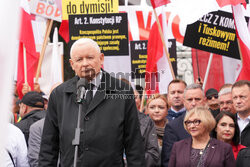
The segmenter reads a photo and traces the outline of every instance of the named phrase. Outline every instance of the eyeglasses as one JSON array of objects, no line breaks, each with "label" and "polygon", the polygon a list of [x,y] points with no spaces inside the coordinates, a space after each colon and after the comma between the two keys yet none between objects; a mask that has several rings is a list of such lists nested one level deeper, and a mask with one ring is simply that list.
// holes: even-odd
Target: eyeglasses
[{"label": "eyeglasses", "polygon": [[218,99],[218,95],[214,95],[212,96],[208,96],[207,99],[210,100],[214,97],[216,99]]},{"label": "eyeglasses", "polygon": [[198,126],[201,122],[201,120],[197,120],[191,121],[188,120],[184,122],[187,127],[188,125],[188,127],[192,125],[190,124],[195,124],[193,125]]}]

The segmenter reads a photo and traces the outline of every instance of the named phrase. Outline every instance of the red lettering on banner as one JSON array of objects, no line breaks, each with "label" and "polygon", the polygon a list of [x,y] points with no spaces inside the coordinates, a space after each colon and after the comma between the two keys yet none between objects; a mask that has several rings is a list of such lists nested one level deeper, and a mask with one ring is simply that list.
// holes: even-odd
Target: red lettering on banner
[{"label": "red lettering on banner", "polygon": [[166,12],[166,16],[167,26],[168,24],[169,19],[170,15],[170,12]]},{"label": "red lettering on banner", "polygon": [[37,6],[36,13],[41,14],[45,13],[44,12],[45,5],[42,3],[38,2]]},{"label": "red lettering on banner", "polygon": [[176,15],[173,20],[172,25],[172,31],[173,35],[176,40],[177,41],[181,43],[183,43],[184,37],[185,36],[182,36],[179,29],[180,19],[178,15]]},{"label": "red lettering on banner", "polygon": [[140,40],[148,40],[150,31],[152,17],[152,13],[151,10],[148,14],[147,23],[146,27],[144,26],[145,24],[144,25],[143,12],[141,11],[136,11],[137,18],[139,31],[139,36]]},{"label": "red lettering on banner", "polygon": [[129,19],[128,22],[128,29],[129,41],[133,41],[133,39],[130,26]]},{"label": "red lettering on banner", "polygon": [[48,5],[46,9],[46,14],[47,16],[51,16],[52,15],[54,11],[54,7],[52,5]]},{"label": "red lettering on banner", "polygon": [[55,13],[55,17],[60,17],[61,15],[61,13],[59,9],[57,8]]}]

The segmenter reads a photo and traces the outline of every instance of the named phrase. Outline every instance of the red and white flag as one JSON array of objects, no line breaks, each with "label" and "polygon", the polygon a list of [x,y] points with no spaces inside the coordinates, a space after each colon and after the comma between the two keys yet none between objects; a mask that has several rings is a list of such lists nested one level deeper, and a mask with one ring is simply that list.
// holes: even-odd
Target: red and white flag
[{"label": "red and white flag", "polygon": [[232,6],[233,11],[234,21],[236,29],[236,33],[239,45],[239,49],[242,57],[242,67],[241,71],[237,80],[250,80],[250,34],[248,28],[247,23],[243,14],[243,12],[241,4],[239,4],[235,6]]},{"label": "red and white flag", "polygon": [[170,3],[170,0],[151,0],[151,4],[153,8],[156,8],[167,4]]},{"label": "red and white flag", "polygon": [[[155,21],[151,28],[147,46],[148,50],[148,54],[146,67],[145,80],[146,86],[145,88],[147,95],[156,94],[154,93],[166,94],[167,92],[167,85],[171,82],[173,78],[170,67],[171,66],[168,62],[164,47],[161,39],[159,29],[156,22]],[[158,17],[160,22],[164,37],[164,40],[166,44],[168,40],[166,35],[167,30],[166,25],[167,23],[165,13],[166,12],[162,12]],[[151,0],[151,5],[152,3],[153,5],[152,0]]]},{"label": "red and white flag", "polygon": [[26,52],[27,72],[27,81],[29,85],[33,90],[33,81],[37,66],[37,65],[39,58],[39,53],[36,52],[35,42],[34,37],[32,25],[31,21],[33,16],[30,14],[30,10],[29,5],[27,0],[21,0],[21,13],[20,30],[19,45],[18,62],[17,83],[17,88],[19,96],[21,99],[23,95],[21,91],[23,86],[24,81],[25,83],[24,64],[24,46],[26,50]]}]

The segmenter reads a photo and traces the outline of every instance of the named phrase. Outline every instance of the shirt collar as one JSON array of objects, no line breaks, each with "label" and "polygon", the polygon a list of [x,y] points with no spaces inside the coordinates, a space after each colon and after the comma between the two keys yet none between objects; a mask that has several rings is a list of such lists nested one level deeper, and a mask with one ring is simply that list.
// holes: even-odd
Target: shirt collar
[{"label": "shirt collar", "polygon": [[100,71],[95,78],[92,79],[90,83],[94,85],[95,85],[96,88],[98,88],[101,82],[101,80],[103,73],[101,69]]},{"label": "shirt collar", "polygon": [[186,111],[185,107],[184,107],[178,111],[177,112],[174,108],[173,110],[173,107],[171,107],[171,110],[176,113],[178,112],[179,113]]},{"label": "shirt collar", "polygon": [[240,120],[246,120],[250,121],[250,115],[245,119],[240,118],[239,114],[237,112],[237,119]]}]

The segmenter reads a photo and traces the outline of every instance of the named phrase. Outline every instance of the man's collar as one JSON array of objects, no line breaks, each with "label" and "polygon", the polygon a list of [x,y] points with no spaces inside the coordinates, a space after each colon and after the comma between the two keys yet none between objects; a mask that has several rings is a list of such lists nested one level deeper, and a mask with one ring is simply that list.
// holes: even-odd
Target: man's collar
[{"label": "man's collar", "polygon": [[176,113],[182,112],[186,111],[185,107],[184,107],[181,109],[177,111],[172,107],[171,106],[171,110]]},{"label": "man's collar", "polygon": [[249,120],[250,122],[250,114],[246,119],[242,119],[237,112],[237,119],[240,120]]},{"label": "man's collar", "polygon": [[101,82],[101,80],[103,73],[101,69],[100,71],[95,78],[92,79],[90,83],[94,84],[96,88],[97,87],[98,88]]}]

